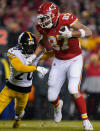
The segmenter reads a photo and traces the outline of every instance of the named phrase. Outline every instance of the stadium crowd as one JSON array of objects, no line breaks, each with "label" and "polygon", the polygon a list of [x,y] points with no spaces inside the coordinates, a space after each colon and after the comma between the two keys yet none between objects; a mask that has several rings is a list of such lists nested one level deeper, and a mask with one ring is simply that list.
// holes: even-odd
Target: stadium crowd
[{"label": "stadium crowd", "polygon": [[[0,91],[4,86],[5,84],[5,80],[8,78],[9,74],[9,64],[7,56],[6,58],[6,53],[8,49],[16,45],[17,45],[17,40],[20,33],[27,30],[35,34],[37,40],[39,39],[39,35],[35,27],[37,19],[36,20],[37,13],[37,9],[42,2],[46,1],[50,1],[56,3],[59,7],[61,12],[71,12],[75,14],[84,25],[88,26],[89,29],[91,29],[93,34],[91,38],[87,39],[80,39],[80,43],[83,50],[84,64],[83,74],[81,86],[81,90],[83,94],[87,101],[88,113],[90,117],[90,119],[100,119],[100,97],[99,99],[100,93],[100,59],[100,0],[45,0],[0,0]],[[34,73],[33,80],[33,86],[31,94],[30,92],[29,101],[26,110],[26,114],[24,118],[25,119],[52,119],[53,115],[53,110],[47,99],[47,87],[48,89],[47,81],[49,72],[43,79],[42,76],[38,73]],[[63,118],[64,120],[71,119],[79,119],[81,118],[77,118],[77,111],[76,113],[74,102],[73,104],[72,99],[69,95],[66,87],[67,81],[68,80],[66,80],[61,91],[60,96],[64,101],[63,112]],[[0,118],[3,119],[13,119],[14,115],[14,112],[13,107],[14,103],[12,102],[3,113]],[[51,59],[44,61],[40,61],[39,65],[42,65],[50,70],[52,59]],[[13,115],[9,115],[8,111],[9,112],[11,112],[11,110]],[[50,47],[48,44],[48,49],[49,51]],[[8,115],[4,115],[7,114],[8,112]]]}]

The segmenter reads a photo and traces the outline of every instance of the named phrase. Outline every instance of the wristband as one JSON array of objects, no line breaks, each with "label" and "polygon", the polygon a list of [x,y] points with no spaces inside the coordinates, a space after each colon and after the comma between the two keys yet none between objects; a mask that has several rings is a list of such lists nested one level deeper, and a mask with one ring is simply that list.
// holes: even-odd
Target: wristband
[{"label": "wristband", "polygon": [[84,29],[79,29],[79,30],[81,34],[82,39],[84,36],[85,38],[85,33]]}]

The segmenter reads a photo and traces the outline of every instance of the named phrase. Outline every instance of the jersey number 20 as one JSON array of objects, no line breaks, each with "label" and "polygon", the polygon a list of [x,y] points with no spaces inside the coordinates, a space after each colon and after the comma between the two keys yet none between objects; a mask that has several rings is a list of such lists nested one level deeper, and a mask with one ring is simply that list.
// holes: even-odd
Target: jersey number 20
[{"label": "jersey number 20", "polygon": [[[21,73],[17,75],[16,74],[15,79],[19,80],[23,80],[23,78],[21,76],[25,73]],[[32,78],[32,74],[34,74],[29,72],[27,75],[27,80],[31,80]]]}]

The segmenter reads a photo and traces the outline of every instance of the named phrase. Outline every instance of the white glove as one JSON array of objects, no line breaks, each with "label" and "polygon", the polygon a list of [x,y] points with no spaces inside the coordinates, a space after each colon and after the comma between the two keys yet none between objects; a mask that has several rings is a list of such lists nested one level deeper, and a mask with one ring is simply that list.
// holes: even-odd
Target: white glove
[{"label": "white glove", "polygon": [[65,26],[65,30],[63,31],[59,30],[61,31],[59,31],[60,35],[64,36],[68,38],[71,38],[72,36],[72,31],[69,30],[67,26]]},{"label": "white glove", "polygon": [[43,67],[37,66],[37,71],[40,72],[43,77],[47,74],[49,70]]},{"label": "white glove", "polygon": [[26,64],[27,65],[31,65],[35,59],[36,57],[36,55],[34,54],[32,55],[28,58],[27,57]]}]

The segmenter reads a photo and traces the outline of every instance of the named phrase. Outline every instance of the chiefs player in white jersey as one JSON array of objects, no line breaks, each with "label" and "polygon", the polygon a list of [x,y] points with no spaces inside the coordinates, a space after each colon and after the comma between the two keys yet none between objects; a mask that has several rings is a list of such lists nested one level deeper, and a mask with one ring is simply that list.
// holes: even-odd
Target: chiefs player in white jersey
[{"label": "chiefs player in white jersey", "polygon": [[38,18],[37,28],[40,33],[42,36],[41,40],[39,41],[39,45],[36,50],[32,57],[31,57],[26,61],[30,63],[31,63],[32,59],[34,59],[43,49],[44,48],[47,41],[51,44],[53,51],[55,55],[53,61],[52,66],[49,77],[48,82],[49,87],[48,92],[48,99],[54,106],[54,119],[56,122],[60,122],[62,118],[62,115],[61,110],[63,105],[63,101],[59,99],[59,94],[62,86],[65,80],[67,74],[68,80],[68,87],[69,93],[73,96],[75,104],[77,109],[80,114],[83,121],[83,125],[85,130],[93,130],[93,128],[89,120],[88,119],[86,105],[85,101],[79,90],[82,72],[83,61],[82,57],[82,53],[79,42],[78,38],[80,37],[84,38],[85,37],[89,37],[93,34],[92,33],[87,27],[80,23],[78,19],[71,13],[67,13],[61,14],[59,11],[58,7],[53,3],[49,2],[44,2],[40,7],[39,6],[37,20]]},{"label": "chiefs player in white jersey", "polygon": [[26,106],[28,99],[29,92],[31,91],[32,83],[32,75],[35,70],[39,71],[42,75],[44,75],[46,74],[48,70],[46,68],[42,67],[36,66],[38,61],[41,57],[42,56],[38,56],[37,58],[31,66],[26,65],[26,62],[27,58],[31,56],[35,50],[37,45],[35,36],[32,33],[28,32],[22,32],[18,39],[18,46],[11,48],[8,50],[7,55],[9,57],[10,63],[10,76],[6,84],[6,85],[2,91],[1,90],[0,97],[0,115],[2,112],[9,103],[14,99],[15,99],[15,120],[13,126],[15,128],[19,127],[21,118],[22,118],[24,114],[24,110]]}]

